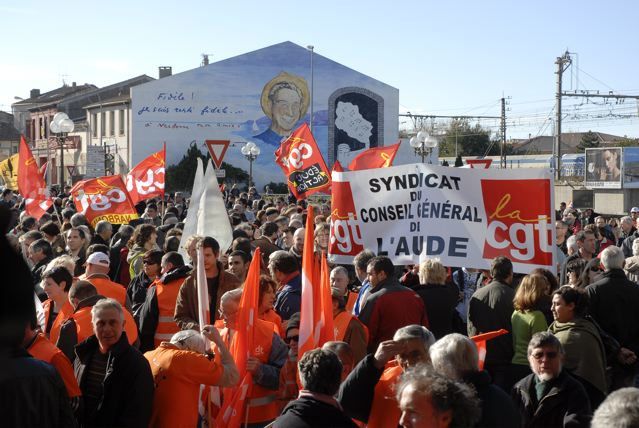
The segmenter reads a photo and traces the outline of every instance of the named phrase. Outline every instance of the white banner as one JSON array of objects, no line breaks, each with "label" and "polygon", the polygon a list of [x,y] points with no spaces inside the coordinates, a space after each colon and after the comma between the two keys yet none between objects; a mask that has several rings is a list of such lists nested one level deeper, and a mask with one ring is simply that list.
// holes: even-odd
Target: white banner
[{"label": "white banner", "polygon": [[398,265],[416,264],[425,258],[437,257],[447,266],[488,269],[494,257],[502,255],[512,260],[515,272],[527,273],[539,266],[554,271],[555,241],[553,194],[553,179],[549,169],[466,169],[420,164],[412,164],[380,169],[345,172],[333,172],[331,230],[329,260],[334,263],[351,263],[354,256],[365,248],[389,257]]}]

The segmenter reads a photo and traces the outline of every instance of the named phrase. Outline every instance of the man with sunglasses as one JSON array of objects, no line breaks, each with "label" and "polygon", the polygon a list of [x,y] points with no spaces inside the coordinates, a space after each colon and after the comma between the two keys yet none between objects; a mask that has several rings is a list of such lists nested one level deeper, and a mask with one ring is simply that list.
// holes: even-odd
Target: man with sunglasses
[{"label": "man with sunglasses", "polygon": [[528,346],[527,353],[530,366],[533,373],[524,378],[513,387],[513,398],[520,411],[523,427],[577,427],[588,426],[592,413],[588,397],[582,385],[562,368],[564,353],[563,347],[557,338],[550,332],[542,332],[534,334]]}]

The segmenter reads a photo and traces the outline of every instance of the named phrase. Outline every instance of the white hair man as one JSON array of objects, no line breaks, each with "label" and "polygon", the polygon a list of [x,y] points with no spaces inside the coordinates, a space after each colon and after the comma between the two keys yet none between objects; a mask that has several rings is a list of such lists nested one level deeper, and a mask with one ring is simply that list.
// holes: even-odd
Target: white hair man
[{"label": "white hair man", "polygon": [[597,409],[591,422],[591,428],[633,427],[639,426],[639,389],[632,387],[628,387],[615,391],[609,395],[601,405]]},{"label": "white hair man", "polygon": [[636,375],[636,369],[632,369],[639,354],[639,303],[639,286],[627,278],[623,270],[625,259],[621,248],[611,246],[606,248],[600,255],[601,263],[605,271],[599,280],[587,286],[585,290],[590,298],[589,313],[601,327],[605,331],[617,340],[622,347],[617,357],[619,364],[611,364],[612,373],[612,383],[610,389],[614,390],[622,387],[633,386]]},{"label": "white hair man", "polygon": [[528,427],[537,426],[541,427],[562,426],[588,426],[588,422],[592,413],[589,400],[585,390],[581,383],[562,370],[562,363],[564,356],[564,351],[560,341],[551,333],[546,331],[534,334],[528,345],[527,353],[530,366],[533,373],[519,381],[513,388],[513,397],[521,415],[522,425]]},{"label": "white hair man", "polygon": [[76,377],[81,388],[85,406],[79,417],[80,424],[86,426],[148,426],[151,413],[154,386],[151,370],[148,362],[140,352],[129,344],[124,328],[125,320],[123,307],[115,300],[108,298],[97,301],[91,310],[94,335],[77,345],[75,349],[77,357],[75,364]]},{"label": "white hair man", "polygon": [[430,363],[429,348],[435,341],[435,337],[429,330],[422,326],[414,324],[403,327],[396,331],[392,340],[383,341],[379,344],[375,353],[367,355],[353,370],[342,384],[339,391],[338,400],[349,416],[366,423],[370,426],[389,427],[398,425],[401,414],[395,400],[389,398],[394,396],[394,390],[399,379],[406,370],[420,365]]},{"label": "white hair man", "polygon": [[[151,420],[149,426],[197,426],[198,420],[198,408],[200,385],[204,385],[228,387],[235,385],[240,378],[232,356],[223,342],[217,329],[213,326],[208,325],[203,328],[202,334],[194,330],[185,330],[175,333],[168,342],[163,342],[155,349],[144,354],[150,364],[154,379],[155,387]],[[221,359],[208,359],[207,355],[211,341],[215,343]]]},{"label": "white hair man", "polygon": [[477,426],[491,427],[496,426],[518,426],[520,422],[519,414],[510,397],[500,388],[492,384],[490,376],[486,370],[479,370],[478,359],[478,351],[474,341],[460,334],[454,333],[445,336],[433,344],[429,350],[431,361],[435,372],[451,379],[461,381],[474,387],[480,400],[481,410],[481,418]]}]

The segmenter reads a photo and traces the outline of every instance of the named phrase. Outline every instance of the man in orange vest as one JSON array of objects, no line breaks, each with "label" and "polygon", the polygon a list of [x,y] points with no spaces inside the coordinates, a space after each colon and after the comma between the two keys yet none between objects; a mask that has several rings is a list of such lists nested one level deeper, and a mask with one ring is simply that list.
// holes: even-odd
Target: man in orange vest
[{"label": "man in orange vest", "polygon": [[360,362],[341,385],[338,397],[339,402],[350,417],[366,423],[369,428],[382,428],[398,426],[401,414],[396,397],[396,385],[400,377],[406,369],[430,362],[429,348],[435,341],[433,334],[427,329],[420,325],[409,325],[396,331],[392,340],[383,341],[379,344],[375,354],[369,354]]},{"label": "man in orange vest", "polygon": [[94,252],[87,258],[86,263],[85,279],[94,285],[99,295],[112,298],[118,301],[124,307],[125,305],[129,312],[131,307],[127,299],[126,288],[120,284],[111,281],[108,275],[110,263],[109,256],[101,252]]},{"label": "man in orange vest", "polygon": [[352,371],[355,365],[354,362],[354,358],[352,349],[348,343],[341,341],[330,341],[323,344],[321,349],[331,351],[337,355],[342,365],[342,372],[341,381],[343,382],[348,376]]},{"label": "man in orange vest", "polygon": [[79,398],[82,394],[75,377],[73,367],[71,363],[61,350],[48,340],[44,334],[38,330],[35,318],[26,328],[23,346],[31,356],[54,366],[62,378],[73,408],[77,410],[79,403]]},{"label": "man in orange vest", "polygon": [[299,392],[297,378],[298,348],[299,340],[300,314],[299,312],[292,315],[287,323],[284,341],[288,344],[289,348],[288,352],[288,356],[285,363],[280,372],[280,382],[278,396],[278,407],[280,412],[289,402],[297,398]]},{"label": "man in orange vest", "polygon": [[[198,410],[200,385],[206,385],[226,387],[235,385],[240,378],[233,359],[216,328],[212,326],[205,326],[201,335],[196,330],[185,330],[175,333],[169,342],[164,341],[154,350],[144,354],[150,364],[154,379],[155,387],[150,427],[195,427],[198,423]],[[208,357],[209,340],[216,345],[220,355],[220,363]]]},{"label": "man in orange vest", "polygon": [[[247,371],[251,373],[254,382],[247,400],[246,409],[247,415],[242,420],[247,420],[249,424],[258,424],[265,425],[276,418],[279,413],[277,402],[277,392],[279,388],[280,371],[286,360],[288,351],[287,346],[275,331],[272,323],[259,319],[255,319],[253,349],[249,350],[250,354],[247,363]],[[224,321],[225,326],[220,332],[223,339],[229,348],[232,348],[231,344],[237,330],[237,315],[242,294],[242,289],[237,289],[226,292],[221,299],[221,316]]]},{"label": "man in orange vest", "polygon": [[[99,295],[95,286],[88,281],[80,280],[73,285],[69,291],[69,300],[74,308],[74,312],[69,319],[65,321],[61,327],[59,338],[56,345],[67,357],[70,361],[74,361],[76,356],[74,349],[75,345],[83,341],[94,334],[91,315],[91,309],[97,302],[105,298],[105,296]],[[124,325],[129,343],[137,347],[139,343],[137,327],[130,312],[124,309]]]},{"label": "man in orange vest", "polygon": [[[347,280],[342,283],[333,282],[331,286],[333,311],[335,338],[336,341],[342,341],[348,343],[352,349],[355,365],[364,358],[367,352],[368,336],[368,332],[366,326],[354,316],[350,311],[346,310]],[[330,275],[333,276],[333,271]]]},{"label": "man in orange vest", "polygon": [[182,256],[176,252],[169,252],[162,257],[161,266],[162,277],[155,281],[148,289],[146,300],[139,313],[140,349],[144,352],[154,349],[163,341],[167,341],[180,330],[174,318],[177,296],[182,285],[190,273],[191,269],[185,265]]},{"label": "man in orange vest", "polygon": [[330,275],[330,282],[331,288],[336,288],[344,291],[345,307],[347,312],[353,312],[353,308],[357,299],[357,293],[352,292],[348,289],[349,281],[349,274],[346,268],[342,266],[336,266],[331,270]]}]

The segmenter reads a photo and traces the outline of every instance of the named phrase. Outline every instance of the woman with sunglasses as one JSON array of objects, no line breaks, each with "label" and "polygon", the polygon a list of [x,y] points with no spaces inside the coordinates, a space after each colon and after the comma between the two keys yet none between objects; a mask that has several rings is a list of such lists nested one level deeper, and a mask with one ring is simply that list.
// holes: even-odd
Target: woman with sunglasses
[{"label": "woman with sunglasses", "polygon": [[579,258],[567,262],[566,268],[568,283],[564,284],[575,288],[584,288],[581,284],[581,276],[587,264],[586,260]]},{"label": "woman with sunglasses", "polygon": [[554,334],[563,346],[565,351],[564,368],[580,381],[584,387],[590,399],[593,408],[597,408],[604,398],[607,391],[607,385],[605,371],[606,361],[605,348],[598,329],[586,314],[588,307],[588,295],[580,289],[565,286],[554,292],[552,300],[552,310],[555,321],[551,324],[548,330]]},{"label": "woman with sunglasses", "polygon": [[139,311],[146,300],[147,290],[156,279],[160,277],[161,271],[161,260],[164,253],[159,250],[146,251],[142,257],[142,271],[132,279],[127,288],[127,293],[132,305],[132,312],[136,321],[138,321]]}]

